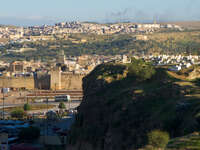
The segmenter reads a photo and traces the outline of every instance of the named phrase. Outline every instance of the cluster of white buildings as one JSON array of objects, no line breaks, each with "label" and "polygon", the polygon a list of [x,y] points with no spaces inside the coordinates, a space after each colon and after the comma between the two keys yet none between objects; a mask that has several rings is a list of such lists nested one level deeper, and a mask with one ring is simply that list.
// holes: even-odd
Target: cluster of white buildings
[{"label": "cluster of white buildings", "polygon": [[13,39],[17,40],[18,39],[23,38],[24,34],[24,29],[21,27],[14,27],[0,26],[0,40],[1,38],[0,42],[0,46],[2,46],[9,42],[9,40]]},{"label": "cluster of white buildings", "polygon": [[107,34],[122,33],[126,33],[145,32],[152,32],[162,28],[169,29],[174,29],[181,30],[183,29],[179,26],[171,24],[155,24],[157,23],[151,24],[141,24],[127,23],[109,24],[99,24],[89,23],[71,22],[72,23],[66,22],[67,23],[62,22],[64,23],[59,23],[55,25],[55,26],[57,30],[54,30],[54,32],[61,33],[88,33],[103,34]]},{"label": "cluster of white buildings", "polygon": [[194,55],[190,55],[186,56],[182,55],[158,55],[156,56],[150,55],[148,56],[143,56],[144,59],[150,61],[151,61],[155,64],[154,65],[162,66],[163,65],[171,65],[171,67],[169,69],[173,71],[178,71],[184,68],[188,68],[192,66],[192,65],[199,64],[200,64],[200,56]]},{"label": "cluster of white buildings", "polygon": [[[103,63],[112,62],[118,62],[126,64],[127,63],[131,63],[131,59],[130,58],[133,56],[122,55],[107,56],[103,55],[93,55],[71,56],[66,56],[62,50],[61,52],[56,58],[52,60],[47,62],[35,61],[32,60],[28,62],[26,61],[17,61],[9,63],[7,62],[0,61],[0,68],[5,68],[0,74],[1,75],[5,74],[5,75],[9,72],[11,73],[8,75],[26,75],[34,72],[37,71],[47,72],[51,70],[51,68],[59,64],[63,67],[63,71],[65,72],[77,74],[87,74],[93,70],[96,66]],[[156,66],[163,66],[167,65],[172,66],[168,69],[175,71],[178,71],[184,68],[188,68],[192,66],[193,65],[200,64],[200,56],[192,55],[185,56],[183,55],[168,55],[162,54],[164,55],[151,55],[139,56],[134,56],[136,59],[141,58],[145,60],[145,61],[152,62]]]}]

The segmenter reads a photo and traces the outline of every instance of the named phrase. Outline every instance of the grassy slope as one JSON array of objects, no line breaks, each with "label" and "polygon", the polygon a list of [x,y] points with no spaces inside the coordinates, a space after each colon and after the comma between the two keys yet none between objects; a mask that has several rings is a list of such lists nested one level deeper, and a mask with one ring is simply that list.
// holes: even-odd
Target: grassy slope
[{"label": "grassy slope", "polygon": [[200,150],[200,134],[198,132],[194,132],[196,133],[191,134],[181,137],[173,139],[169,142],[167,148],[170,149],[177,150],[175,149],[186,150]]}]

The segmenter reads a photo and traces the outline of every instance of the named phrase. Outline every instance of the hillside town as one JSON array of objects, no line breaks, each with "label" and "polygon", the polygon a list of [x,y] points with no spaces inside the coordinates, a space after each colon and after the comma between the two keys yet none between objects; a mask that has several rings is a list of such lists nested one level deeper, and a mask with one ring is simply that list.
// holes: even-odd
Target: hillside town
[{"label": "hillside town", "polygon": [[28,76],[32,75],[33,72],[48,72],[53,68],[51,67],[60,66],[62,70],[62,72],[63,72],[75,74],[87,74],[91,72],[97,65],[108,62],[116,61],[125,63],[129,62],[128,56],[124,55],[107,56],[101,55],[92,55],[72,56],[65,56],[64,51],[61,51],[59,55],[53,60],[47,62],[35,61],[34,60],[28,61],[23,61],[5,62],[1,61],[0,63],[1,71],[0,75],[3,76]]},{"label": "hillside town", "polygon": [[[38,26],[23,27],[11,26],[0,26],[0,39],[7,39],[11,42],[17,41],[19,42],[30,41],[47,40],[51,40],[55,39],[55,35],[60,35],[60,37],[65,38],[67,38],[65,34],[76,33],[82,33],[97,34],[101,35],[106,34],[127,33],[150,33],[161,30],[162,29],[169,29],[176,30],[180,31],[183,30],[180,26],[173,24],[159,24],[155,23],[151,24],[142,24],[128,23],[106,24],[87,23],[75,22],[62,22],[60,23],[56,23],[56,24],[52,26],[48,25]],[[0,43],[1,45],[5,44],[5,40],[1,40]]]},{"label": "hillside town", "polygon": [[[43,60],[39,59],[19,60],[12,61],[8,60],[0,60],[0,103],[3,103],[0,107],[0,116],[2,120],[0,120],[0,136],[4,136],[3,142],[2,146],[8,147],[14,150],[29,149],[40,150],[47,146],[50,147],[63,148],[66,144],[70,128],[73,123],[80,104],[84,97],[83,86],[83,79],[98,65],[111,62],[111,63],[130,64],[132,58],[141,59],[147,62],[151,62],[155,66],[167,67],[171,71],[176,73],[182,69],[189,68],[194,65],[200,64],[200,56],[196,55],[189,55],[179,54],[175,55],[159,54],[153,54],[147,55],[143,52],[139,53],[135,53],[114,55],[99,55],[95,54],[91,55],[67,55],[66,51],[59,48],[54,58]],[[170,29],[183,30],[178,26],[174,25],[146,24],[137,24],[133,25],[129,24],[105,25],[71,22],[73,23],[59,23],[54,26],[30,27],[25,28],[21,27],[1,28],[1,38],[7,38],[10,43],[14,43],[28,41],[36,42],[46,40],[52,40],[58,36],[68,38],[67,33],[88,33],[103,34],[126,33],[149,33],[157,31],[161,29]],[[20,135],[24,128],[31,131],[35,129],[38,135],[37,141],[29,143],[22,141]],[[11,48],[6,50],[7,54],[11,52],[15,52],[15,55],[23,52],[37,50],[36,48],[23,46],[22,48],[15,49]],[[139,40],[143,41],[147,40],[147,36],[144,34],[139,34],[132,40]],[[6,43],[4,40],[2,45],[2,46]],[[80,41],[84,43],[86,41]]]},{"label": "hillside town", "polygon": [[[0,61],[0,103],[3,103],[0,107],[1,120],[0,121],[0,134],[3,138],[1,146],[8,147],[12,150],[18,150],[29,149],[40,150],[47,146],[49,147],[64,148],[68,140],[68,135],[76,115],[81,102],[84,96],[82,79],[92,71],[98,65],[111,62],[123,64],[130,64],[132,58],[138,59],[142,59],[147,62],[151,62],[155,66],[161,66],[168,67],[168,70],[175,72],[182,70],[180,69],[188,68],[194,65],[200,64],[200,56],[196,55],[168,55],[164,54],[160,55],[128,54],[116,55],[84,55],[76,56],[66,55],[65,50],[60,50],[54,59],[46,61],[37,60],[15,61]],[[33,138],[28,139],[30,142],[23,142],[21,135],[24,129],[29,130],[28,135],[33,133],[34,129],[37,134],[36,141],[32,142]],[[27,141],[27,136],[24,137]]]},{"label": "hillside town", "polygon": [[35,61],[34,60],[28,61],[21,61],[7,62],[1,61],[0,64],[0,76],[9,76],[7,77],[16,76],[14,77],[23,76],[33,76],[34,71],[35,72],[50,72],[53,67],[58,66],[60,67],[62,72],[65,72],[71,74],[81,74],[85,75],[89,73],[98,65],[103,63],[112,62],[126,63],[130,63],[131,57],[133,57],[137,59],[143,59],[143,60],[152,62],[154,65],[159,66],[168,65],[173,66],[173,71],[178,71],[184,68],[189,68],[190,66],[200,64],[200,56],[194,55],[185,56],[183,55],[165,55],[167,54],[159,55],[132,55],[134,56],[126,55],[116,55],[112,56],[98,55],[93,55],[71,56],[65,56],[64,51],[60,51],[59,55],[53,60],[47,62]]},{"label": "hillside town", "polygon": [[56,1],[44,0],[1,0],[0,20],[0,150],[200,150],[200,13],[199,9],[200,0],[169,0],[165,1],[153,0],[103,0],[99,1],[91,0],[78,1],[72,0],[60,0]]}]

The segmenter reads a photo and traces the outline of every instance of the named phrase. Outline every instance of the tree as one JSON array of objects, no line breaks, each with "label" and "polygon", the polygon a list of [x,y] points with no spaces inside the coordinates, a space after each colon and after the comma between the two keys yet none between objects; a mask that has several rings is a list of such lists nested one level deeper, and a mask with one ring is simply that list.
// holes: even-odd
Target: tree
[{"label": "tree", "polygon": [[29,128],[24,128],[20,131],[18,136],[19,136],[20,139],[27,140],[36,140],[40,135],[40,129],[37,127],[27,127]]},{"label": "tree", "polygon": [[61,119],[64,115],[66,113],[62,111],[62,109],[65,109],[66,107],[64,103],[65,102],[60,102],[58,107],[60,108],[58,109],[61,109],[61,111],[59,111],[59,114],[58,114]]},{"label": "tree", "polygon": [[166,132],[165,132],[158,130],[154,130],[149,133],[148,134],[148,144],[153,146],[155,148],[165,148],[168,143],[170,138],[169,139],[169,134]]},{"label": "tree", "polygon": [[20,119],[24,118],[26,115],[26,114],[23,109],[15,109],[15,110],[11,112],[11,117],[15,118]]},{"label": "tree", "polygon": [[60,102],[58,107],[60,108],[58,109],[65,109],[66,107],[64,103],[65,102]]},{"label": "tree", "polygon": [[23,105],[25,106],[23,107],[24,109],[24,111],[28,111],[31,110],[31,107],[28,103]]}]

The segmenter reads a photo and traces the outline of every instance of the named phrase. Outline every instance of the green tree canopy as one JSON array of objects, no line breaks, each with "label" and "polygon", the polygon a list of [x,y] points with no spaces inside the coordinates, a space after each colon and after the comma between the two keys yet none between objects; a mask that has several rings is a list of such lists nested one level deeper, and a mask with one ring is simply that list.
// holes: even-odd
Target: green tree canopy
[{"label": "green tree canopy", "polygon": [[11,112],[11,117],[15,118],[20,119],[24,118],[26,115],[26,114],[23,109],[17,109]]},{"label": "green tree canopy", "polygon": [[60,108],[58,109],[65,109],[66,107],[64,103],[65,102],[60,102],[58,107]]},{"label": "green tree canopy", "polygon": [[31,108],[30,104],[27,103],[26,105],[25,103],[23,109],[24,107],[24,111],[28,111],[32,109]]},{"label": "green tree canopy", "polygon": [[149,64],[140,59],[138,60],[133,58],[131,64],[128,65],[128,72],[129,70],[128,74],[129,76],[134,77],[138,80],[139,80],[143,81],[151,78],[155,73],[156,72],[154,68],[151,64]]}]

